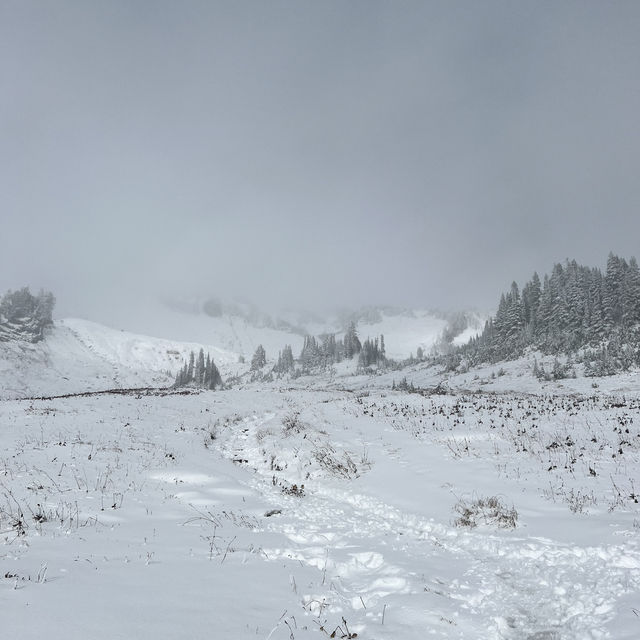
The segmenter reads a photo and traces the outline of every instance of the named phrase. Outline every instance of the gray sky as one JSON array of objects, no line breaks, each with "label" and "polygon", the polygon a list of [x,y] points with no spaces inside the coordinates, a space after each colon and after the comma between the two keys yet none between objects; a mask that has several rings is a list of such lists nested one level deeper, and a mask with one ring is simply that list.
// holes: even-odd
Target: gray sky
[{"label": "gray sky", "polygon": [[58,295],[58,314],[79,314],[99,320],[102,310],[140,292],[244,294],[260,302],[267,297],[299,303],[384,303],[451,308],[492,307],[514,277],[520,282],[568,257],[602,267],[610,250],[626,257],[637,255],[640,224],[640,2],[503,2],[303,1],[213,2],[0,0],[0,289],[44,286]]}]

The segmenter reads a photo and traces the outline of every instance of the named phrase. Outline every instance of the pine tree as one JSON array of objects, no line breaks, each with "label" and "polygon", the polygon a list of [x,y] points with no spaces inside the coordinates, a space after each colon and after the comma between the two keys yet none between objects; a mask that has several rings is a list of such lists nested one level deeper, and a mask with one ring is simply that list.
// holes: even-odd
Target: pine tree
[{"label": "pine tree", "polygon": [[627,270],[624,277],[622,291],[622,324],[625,329],[631,328],[640,323],[640,271],[636,260],[633,256],[629,262]]},{"label": "pine tree", "polygon": [[598,370],[610,373],[630,366],[635,362],[640,363],[640,270],[634,257],[628,262],[611,253],[608,258],[606,276],[598,269],[581,266],[574,260],[554,265],[551,276],[544,276],[544,285],[540,289],[540,280],[537,274],[524,286],[520,296],[515,282],[508,293],[502,294],[496,315],[488,321],[482,334],[460,350],[472,364],[484,361],[494,361],[519,355],[525,346],[532,346],[546,353],[570,353],[589,345],[601,348],[598,357],[593,357],[590,371]]},{"label": "pine tree", "polygon": [[187,379],[187,383],[192,382],[194,378],[194,371],[195,355],[193,351],[190,352],[189,360],[186,377]]},{"label": "pine tree", "polygon": [[211,369],[209,381],[207,387],[209,389],[214,390],[217,386],[221,387],[223,386],[223,382],[219,371],[212,359],[211,361]]},{"label": "pine tree", "polygon": [[198,355],[197,359],[195,363],[194,374],[194,381],[197,386],[201,386],[204,380],[205,366],[205,361],[203,348],[201,348]]},{"label": "pine tree", "polygon": [[323,360],[321,351],[314,336],[305,336],[303,347],[299,359],[300,363],[304,371],[310,371],[321,366]]},{"label": "pine tree", "polygon": [[522,296],[524,320],[529,335],[534,335],[541,293],[541,284],[537,272],[534,272],[531,281],[527,283],[523,289]]},{"label": "pine tree", "polygon": [[612,327],[621,322],[622,318],[622,312],[621,289],[623,278],[624,266],[620,258],[612,253],[610,253],[607,262],[603,300],[605,320],[608,327]]},{"label": "pine tree", "polygon": [[351,321],[343,339],[345,357],[351,359],[360,352],[362,346],[358,337],[355,321]]},{"label": "pine tree", "polygon": [[209,353],[207,353],[205,358],[204,350],[201,349],[196,360],[193,352],[190,353],[189,359],[177,373],[174,384],[175,388],[192,385],[206,389],[214,389],[219,386],[222,387],[223,383],[220,373]]},{"label": "pine tree", "polygon": [[266,364],[266,354],[264,348],[260,343],[256,349],[252,358],[250,370],[253,371],[257,371],[263,368]]},{"label": "pine tree", "polygon": [[206,388],[210,388],[210,384],[212,379],[212,361],[208,352],[207,354],[204,369],[203,386]]}]

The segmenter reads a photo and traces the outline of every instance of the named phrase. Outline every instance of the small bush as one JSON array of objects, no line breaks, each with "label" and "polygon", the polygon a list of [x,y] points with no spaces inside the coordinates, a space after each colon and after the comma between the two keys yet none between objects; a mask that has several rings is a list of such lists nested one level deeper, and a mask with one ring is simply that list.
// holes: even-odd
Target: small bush
[{"label": "small bush", "polygon": [[304,484],[298,486],[297,484],[289,485],[284,484],[281,488],[282,493],[286,495],[291,495],[297,497],[305,497]]},{"label": "small bush", "polygon": [[282,420],[283,429],[283,433],[286,437],[294,433],[300,433],[306,428],[302,422],[299,418],[299,411],[295,411],[285,416]]},{"label": "small bush", "polygon": [[460,499],[453,509],[459,515],[454,521],[454,525],[460,527],[474,528],[480,524],[509,529],[515,528],[517,524],[518,514],[514,507],[508,508],[498,497],[477,498],[470,502]]}]

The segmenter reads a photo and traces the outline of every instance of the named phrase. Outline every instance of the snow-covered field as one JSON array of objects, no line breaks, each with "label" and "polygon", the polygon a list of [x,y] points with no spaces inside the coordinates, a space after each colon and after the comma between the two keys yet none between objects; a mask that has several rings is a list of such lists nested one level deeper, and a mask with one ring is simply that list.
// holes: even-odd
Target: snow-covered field
[{"label": "snow-covered field", "polygon": [[[536,640],[633,639],[640,637],[640,398],[633,376],[597,381],[579,379],[561,388],[534,380],[525,360],[492,377],[490,369],[449,379],[453,392],[445,395],[421,395],[389,390],[402,373],[355,377],[345,364],[329,375],[270,384],[248,384],[225,391],[110,393],[40,400],[18,399],[19,385],[0,402],[0,628],[6,638],[231,638],[294,639],[327,637],[393,639],[443,638]],[[107,332],[65,321],[53,340],[68,341],[68,374],[74,376],[60,391],[108,388],[95,382],[119,381],[121,387],[132,386],[136,364],[146,363],[139,379],[148,386],[165,366],[164,353],[193,348]],[[3,382],[12,370],[23,371],[23,395],[34,395],[38,384],[54,390],[52,367],[62,368],[62,346],[49,342],[49,361],[43,345],[24,347],[37,369],[18,363],[14,351],[3,351]],[[406,376],[417,384],[432,386],[439,374],[416,366]]]}]

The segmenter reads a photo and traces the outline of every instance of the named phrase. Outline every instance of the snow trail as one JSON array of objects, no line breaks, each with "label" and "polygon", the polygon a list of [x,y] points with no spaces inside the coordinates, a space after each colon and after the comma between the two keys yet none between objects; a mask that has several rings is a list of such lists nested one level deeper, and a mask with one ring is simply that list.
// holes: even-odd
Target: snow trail
[{"label": "snow trail", "polygon": [[[617,600],[640,589],[640,548],[636,540],[626,540],[624,544],[583,547],[539,537],[523,537],[524,530],[499,531],[485,527],[470,530],[426,518],[383,501],[367,493],[355,491],[351,481],[329,478],[298,498],[274,491],[272,470],[254,464],[259,476],[250,483],[276,504],[283,514],[269,521],[268,530],[282,534],[290,543],[285,547],[264,549],[270,559],[287,558],[315,568],[319,575],[311,590],[302,597],[312,613],[351,611],[362,624],[373,621],[378,625],[387,606],[402,609],[401,616],[417,621],[443,637],[480,638],[514,640],[581,640],[607,637],[607,624],[615,617]],[[256,455],[253,435],[274,423],[273,413],[250,419],[233,439],[233,453],[252,463]],[[441,573],[433,573],[434,566],[441,568]]]}]

